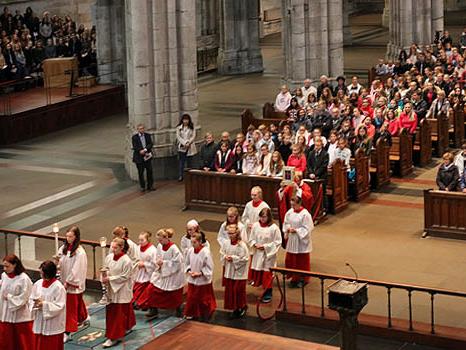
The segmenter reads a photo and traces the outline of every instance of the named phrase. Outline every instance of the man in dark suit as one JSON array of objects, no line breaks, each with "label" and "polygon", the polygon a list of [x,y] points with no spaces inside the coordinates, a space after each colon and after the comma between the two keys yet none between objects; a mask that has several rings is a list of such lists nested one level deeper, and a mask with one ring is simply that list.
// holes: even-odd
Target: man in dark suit
[{"label": "man in dark suit", "polygon": [[153,187],[152,152],[153,144],[150,134],[145,133],[145,129],[143,124],[139,124],[137,128],[138,133],[132,136],[133,160],[137,167],[138,171],[140,187],[142,192],[146,191],[144,174],[144,170],[146,170],[147,176],[147,190],[150,191],[156,190]]},{"label": "man in dark suit", "polygon": [[316,137],[314,141],[315,146],[313,151],[309,153],[307,160],[307,169],[309,176],[310,180],[323,180],[322,186],[323,194],[323,200],[324,208],[325,212],[328,211],[328,203],[326,193],[326,186],[328,170],[329,161],[329,157],[328,153],[324,150],[323,145],[322,139],[320,137]]}]

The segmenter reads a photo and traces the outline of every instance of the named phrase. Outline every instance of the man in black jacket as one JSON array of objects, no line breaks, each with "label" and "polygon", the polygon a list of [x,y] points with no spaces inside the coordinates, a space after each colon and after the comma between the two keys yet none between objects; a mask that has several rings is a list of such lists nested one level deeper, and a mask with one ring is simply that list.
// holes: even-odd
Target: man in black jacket
[{"label": "man in black jacket", "polygon": [[207,132],[205,136],[205,141],[203,145],[201,146],[200,151],[200,169],[207,171],[212,170],[215,156],[217,149],[217,145],[215,144],[213,135],[209,132]]},{"label": "man in black jacket", "polygon": [[328,212],[328,203],[326,193],[326,186],[328,171],[329,160],[329,156],[327,152],[323,149],[323,143],[321,137],[317,137],[314,141],[315,146],[313,151],[308,155],[307,162],[307,169],[309,176],[310,180],[323,180],[322,186],[323,192],[323,198],[324,210]]},{"label": "man in black jacket", "polygon": [[145,133],[145,129],[143,124],[138,124],[137,129],[138,133],[132,136],[133,160],[137,167],[138,171],[139,181],[141,192],[143,192],[146,190],[144,174],[144,169],[147,174],[147,190],[150,191],[156,190],[153,187],[152,153],[153,143],[150,134]]},{"label": "man in black jacket", "polygon": [[415,91],[412,95],[412,101],[413,109],[418,117],[418,121],[424,119],[427,113],[428,109],[428,105],[426,101],[421,98],[421,94],[419,91]]}]

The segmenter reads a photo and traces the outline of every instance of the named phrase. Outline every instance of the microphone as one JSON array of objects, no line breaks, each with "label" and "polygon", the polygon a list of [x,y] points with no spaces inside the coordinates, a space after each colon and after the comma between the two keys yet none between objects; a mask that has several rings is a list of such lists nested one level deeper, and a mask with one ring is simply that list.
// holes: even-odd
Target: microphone
[{"label": "microphone", "polygon": [[351,264],[347,262],[344,264],[349,267],[351,269],[355,276],[356,282],[358,279],[358,274]]}]

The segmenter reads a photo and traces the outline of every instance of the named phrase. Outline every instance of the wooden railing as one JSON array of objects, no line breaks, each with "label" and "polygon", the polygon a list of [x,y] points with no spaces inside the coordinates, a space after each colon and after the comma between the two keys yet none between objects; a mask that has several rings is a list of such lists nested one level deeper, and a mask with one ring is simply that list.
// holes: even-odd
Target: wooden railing
[{"label": "wooden railing", "polygon": [[[312,277],[318,279],[320,284],[320,317],[325,317],[325,310],[326,312],[325,301],[326,292],[325,283],[327,280],[334,281],[341,279],[350,280],[355,280],[361,283],[366,283],[370,286],[375,286],[385,288],[387,297],[387,327],[392,329],[392,300],[391,296],[393,290],[401,290],[406,292],[408,297],[409,331],[413,331],[413,310],[412,301],[414,292],[426,294],[430,296],[430,333],[435,335],[435,297],[439,295],[461,298],[462,300],[466,300],[466,292],[426,287],[415,285],[388,282],[369,279],[359,278],[316,272],[297,270],[280,267],[270,269],[274,272],[282,275],[282,285],[281,285],[283,296],[282,311],[287,312],[287,293],[286,288],[287,280],[286,276],[291,274],[295,275],[299,275],[303,277]],[[301,296],[301,313],[306,314],[305,286],[303,286]]]},{"label": "wooden railing", "polygon": [[[5,229],[0,228],[0,234],[3,234],[4,238],[4,255],[7,255],[9,252],[8,246],[10,237],[16,239],[18,244],[18,255],[21,260],[23,256],[22,247],[22,238],[26,237],[29,238],[37,238],[37,239],[53,241],[55,238],[53,234],[42,234],[25,231]],[[100,246],[100,242],[96,241],[86,240],[81,240],[81,245],[84,247],[89,247],[92,251],[92,267],[93,275],[92,279],[96,281],[98,277],[97,275],[96,252],[96,248]],[[59,236],[58,239],[63,242],[67,239],[63,236]],[[49,257],[51,257],[56,253],[52,251]],[[106,247],[109,247],[108,243]]]}]

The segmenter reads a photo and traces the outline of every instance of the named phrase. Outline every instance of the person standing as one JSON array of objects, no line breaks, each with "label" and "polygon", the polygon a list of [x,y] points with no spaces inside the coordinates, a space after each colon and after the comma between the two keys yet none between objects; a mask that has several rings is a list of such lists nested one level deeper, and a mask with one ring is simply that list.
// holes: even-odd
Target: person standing
[{"label": "person standing", "polygon": [[[153,144],[150,134],[145,133],[145,128],[143,124],[137,124],[137,134],[132,136],[133,162],[136,164],[138,172],[140,188],[141,192],[143,192],[147,189],[148,191],[154,191],[153,182],[153,177],[152,160],[153,156],[152,152]],[[144,175],[144,172],[146,172],[147,180],[147,188],[146,187],[146,183]]]},{"label": "person standing", "polygon": [[263,201],[263,196],[262,187],[256,186],[251,189],[251,200],[245,206],[241,219],[241,221],[246,227],[249,240],[249,235],[251,231],[253,224],[259,221],[259,214],[263,208],[270,208],[268,204]]},{"label": "person standing", "polygon": [[139,260],[139,246],[129,238],[129,231],[127,227],[125,226],[120,225],[118,226],[117,226],[113,229],[112,234],[114,238],[122,238],[124,241],[124,251],[130,258],[133,262],[135,262]]},{"label": "person standing", "polygon": [[[291,207],[288,211],[285,216],[283,227],[283,231],[286,244],[286,251],[285,264],[286,268],[306,271],[310,271],[310,253],[312,250],[311,234],[314,226],[311,214],[303,207],[301,197],[297,196],[293,196],[291,199]],[[291,275],[290,287],[300,288],[307,284],[309,279],[307,276],[303,278],[298,275]]]},{"label": "person standing", "polygon": [[25,350],[34,349],[34,335],[32,331],[33,322],[31,313],[29,309],[29,299],[32,289],[32,283],[29,277],[26,273],[21,261],[15,254],[9,254],[3,260],[4,271],[1,276],[0,289],[0,344],[2,344],[2,349],[7,350]]},{"label": "person standing", "polygon": [[196,146],[194,142],[196,137],[196,133],[194,127],[190,114],[183,114],[178,125],[176,129],[176,135],[178,148],[179,162],[179,174],[178,181],[183,181],[184,170],[187,159],[188,160],[197,153]]},{"label": "person standing", "polygon": [[61,275],[61,279],[66,291],[66,332],[64,338],[64,342],[69,341],[69,334],[78,330],[78,326],[89,320],[87,309],[83,299],[83,295],[86,285],[87,263],[87,256],[85,250],[80,244],[80,229],[76,226],[72,226],[66,233],[66,240],[59,253],[60,259],[59,263]]},{"label": "person standing", "polygon": [[143,309],[150,309],[145,317],[151,318],[158,317],[158,308],[167,309],[175,309],[180,317],[181,313],[180,307],[183,301],[183,288],[185,283],[184,264],[184,259],[180,250],[172,240],[174,233],[173,229],[161,229],[156,233],[159,243],[157,247],[156,257],[154,261],[155,268],[151,276],[149,284],[139,300],[138,306]]},{"label": "person standing", "polygon": [[33,327],[33,331],[35,335],[35,350],[64,350],[64,335],[66,327],[66,291],[64,286],[56,279],[57,267],[53,261],[47,260],[42,263],[39,268],[40,270],[41,279],[34,283],[30,297],[30,305],[32,305],[32,315],[34,320]]},{"label": "person standing", "polygon": [[131,302],[133,295],[132,286],[133,262],[124,251],[124,240],[121,238],[114,238],[111,243],[111,252],[106,258],[105,264],[108,268],[107,274],[102,277],[102,282],[106,284],[110,302],[106,307],[106,335],[107,339],[104,343],[102,347],[107,348],[115,345],[124,338],[125,334],[134,327],[136,323],[134,311]]}]

